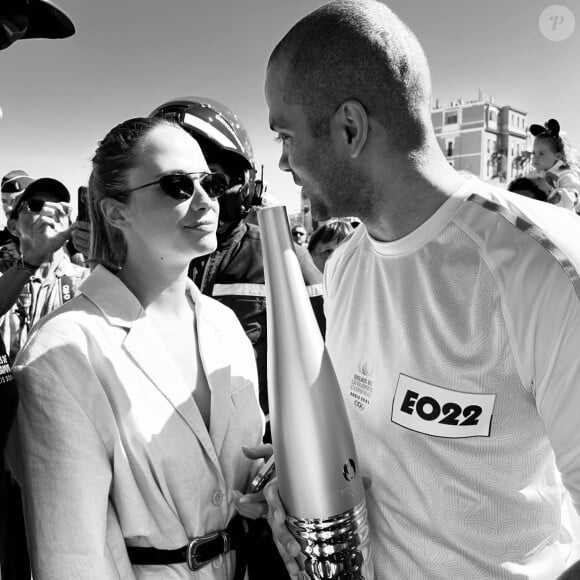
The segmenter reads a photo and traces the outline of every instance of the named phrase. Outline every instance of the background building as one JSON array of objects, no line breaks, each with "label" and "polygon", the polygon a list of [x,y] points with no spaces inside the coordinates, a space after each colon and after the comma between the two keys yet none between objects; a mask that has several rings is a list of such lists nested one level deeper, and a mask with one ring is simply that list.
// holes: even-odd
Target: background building
[{"label": "background building", "polygon": [[450,164],[458,170],[471,173],[486,181],[494,181],[505,183],[530,170],[530,161],[531,139],[527,131],[527,112],[511,105],[502,106],[494,102],[493,97],[489,97],[480,92],[479,99],[471,101],[456,100],[447,107],[440,107],[438,101],[432,111],[432,121],[439,144]]}]

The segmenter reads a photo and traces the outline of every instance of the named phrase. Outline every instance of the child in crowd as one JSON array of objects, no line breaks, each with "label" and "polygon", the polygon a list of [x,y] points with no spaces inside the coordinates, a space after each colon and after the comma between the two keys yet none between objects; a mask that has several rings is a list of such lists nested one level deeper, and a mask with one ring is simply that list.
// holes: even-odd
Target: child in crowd
[{"label": "child in crowd", "polygon": [[533,157],[532,161],[535,171],[525,176],[537,182],[543,182],[543,188],[547,194],[548,202],[580,213],[580,169],[577,156],[566,134],[560,131],[560,124],[556,119],[551,119],[542,126],[537,124],[530,125],[530,132],[535,138],[533,149]]},{"label": "child in crowd", "polygon": [[319,227],[311,236],[308,245],[308,249],[312,256],[314,262],[318,269],[323,272],[326,263],[334,251],[354,229],[350,222],[343,220],[332,220]]}]

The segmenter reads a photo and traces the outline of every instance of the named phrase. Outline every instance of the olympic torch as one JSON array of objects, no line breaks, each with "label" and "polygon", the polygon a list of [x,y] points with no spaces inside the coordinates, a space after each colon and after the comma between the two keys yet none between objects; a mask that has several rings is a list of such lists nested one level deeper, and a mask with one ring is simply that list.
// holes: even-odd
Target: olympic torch
[{"label": "olympic torch", "polygon": [[272,436],[280,496],[287,512],[287,526],[303,548],[299,560],[302,570],[313,579],[354,580],[373,580],[373,574],[370,556],[369,535],[363,485],[353,437],[338,381],[312,310],[292,241],[285,206],[262,208],[258,213],[262,242],[266,286],[268,338],[268,392]]}]

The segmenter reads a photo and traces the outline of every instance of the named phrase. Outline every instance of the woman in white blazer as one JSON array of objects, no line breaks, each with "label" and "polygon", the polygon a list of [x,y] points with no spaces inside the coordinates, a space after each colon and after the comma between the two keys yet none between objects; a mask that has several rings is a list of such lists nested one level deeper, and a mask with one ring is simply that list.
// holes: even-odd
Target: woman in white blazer
[{"label": "woman in white blazer", "polygon": [[264,424],[257,397],[257,380],[252,348],[234,314],[213,299],[203,296],[186,276],[190,259],[216,249],[217,198],[226,188],[227,177],[210,173],[197,142],[179,127],[161,119],[132,119],[114,128],[100,144],[93,159],[90,192],[93,260],[98,264],[82,287],[80,295],[40,322],[15,363],[14,374],[19,387],[20,403],[10,449],[10,462],[22,489],[34,580],[233,579],[236,559],[230,543],[237,539],[230,524],[237,510],[250,517],[261,516],[266,504],[239,502],[258,466],[244,455],[241,447],[260,444]]}]

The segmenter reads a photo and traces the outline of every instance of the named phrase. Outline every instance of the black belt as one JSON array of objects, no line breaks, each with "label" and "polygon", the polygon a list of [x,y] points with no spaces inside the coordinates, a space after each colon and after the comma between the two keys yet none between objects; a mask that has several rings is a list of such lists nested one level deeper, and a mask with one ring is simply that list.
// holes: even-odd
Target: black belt
[{"label": "black belt", "polygon": [[199,570],[220,556],[240,547],[242,542],[243,530],[241,518],[235,517],[226,530],[217,531],[193,538],[188,545],[178,549],[170,550],[165,550],[147,547],[127,547],[129,559],[133,565],[165,565],[181,563],[185,562],[192,571]]}]

